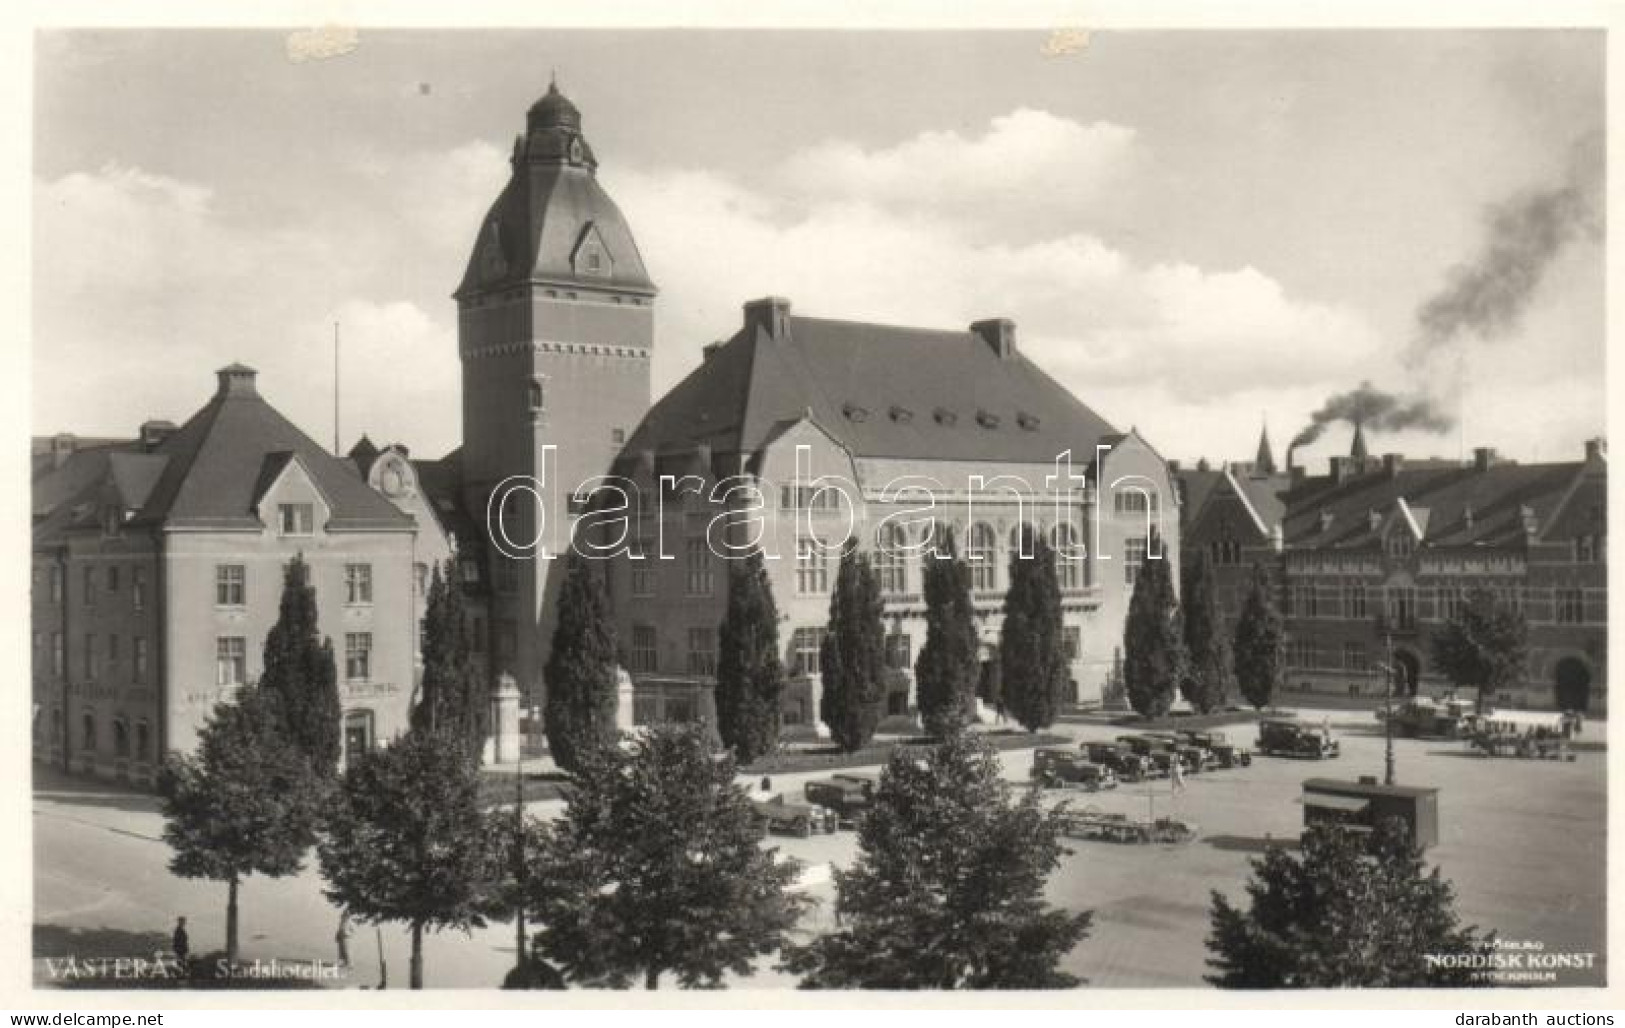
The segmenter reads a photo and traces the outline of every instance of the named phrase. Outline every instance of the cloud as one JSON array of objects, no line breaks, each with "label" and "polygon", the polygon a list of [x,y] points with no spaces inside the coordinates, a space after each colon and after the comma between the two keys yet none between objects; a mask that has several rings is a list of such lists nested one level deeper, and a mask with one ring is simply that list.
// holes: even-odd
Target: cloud
[{"label": "cloud", "polygon": [[982,228],[1030,229],[1056,218],[1084,215],[1111,201],[1112,190],[1128,180],[1141,156],[1135,130],[1109,122],[1080,123],[1038,110],[1024,108],[993,118],[984,134],[971,139],[951,131],[927,131],[887,149],[866,150],[851,142],[829,141],[800,152],[785,162],[777,179],[788,197],[815,204],[844,199],[862,200],[892,209],[927,210]]}]

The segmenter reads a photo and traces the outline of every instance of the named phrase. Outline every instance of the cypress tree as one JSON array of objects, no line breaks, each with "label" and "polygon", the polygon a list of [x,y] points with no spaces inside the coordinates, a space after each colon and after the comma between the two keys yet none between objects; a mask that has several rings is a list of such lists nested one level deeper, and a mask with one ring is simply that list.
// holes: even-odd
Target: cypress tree
[{"label": "cypress tree", "polygon": [[1241,693],[1255,708],[1262,709],[1270,703],[1283,678],[1284,664],[1284,629],[1282,619],[1272,598],[1272,587],[1267,573],[1261,565],[1254,564],[1250,587],[1236,626],[1234,652],[1234,669]]},{"label": "cypress tree", "polygon": [[1145,717],[1158,717],[1169,711],[1177,684],[1183,675],[1186,661],[1178,608],[1166,551],[1159,559],[1149,555],[1161,549],[1161,542],[1153,535],[1145,560],[1136,578],[1124,630],[1124,673],[1127,696],[1134,710]]},{"label": "cypress tree", "polygon": [[1053,550],[1040,535],[1031,541],[1031,555],[1025,558],[1018,552],[1012,556],[999,653],[1003,708],[1030,732],[1052,725],[1058,713],[1068,678],[1062,626],[1061,597]]},{"label": "cypress tree", "polygon": [[1230,647],[1215,593],[1215,577],[1210,557],[1205,551],[1184,563],[1182,598],[1184,637],[1188,658],[1187,672],[1181,680],[1181,694],[1199,713],[1208,713],[1222,706],[1233,682]]},{"label": "cypress tree", "polygon": [[463,739],[471,761],[478,761],[484,742],[483,706],[486,699],[473,657],[462,592],[455,582],[455,556],[447,561],[444,574],[439,566],[434,567],[424,614],[423,671],[419,700],[412,712],[412,726],[415,731],[441,731]]},{"label": "cypress tree", "polygon": [[869,742],[883,716],[886,695],[883,608],[878,579],[868,556],[851,544],[843,555],[831,601],[827,634],[822,645],[820,664],[823,689],[819,715],[842,750],[851,753]]},{"label": "cypress tree", "polygon": [[331,781],[337,772],[342,750],[342,708],[337,685],[336,664],[331,642],[319,635],[317,600],[308,565],[299,553],[286,566],[278,619],[267,635],[264,647],[263,673],[259,685],[277,711],[290,743],[307,757],[320,781]]},{"label": "cypress tree", "polygon": [[785,675],[779,650],[778,617],[762,555],[758,549],[742,560],[729,561],[728,597],[725,615],[719,629],[719,653],[715,695],[720,739],[743,765],[771,751],[777,744],[781,720],[781,704]]},{"label": "cypress tree", "polygon": [[970,721],[979,669],[977,660],[979,641],[971,593],[969,566],[959,558],[950,532],[937,552],[926,557],[923,583],[927,624],[926,639],[915,665],[918,705],[926,733],[939,737],[948,736]]},{"label": "cypress tree", "polygon": [[607,594],[602,579],[584,556],[572,549],[567,559],[567,569],[558,604],[558,620],[553,637],[551,653],[545,669],[546,691],[544,722],[550,750],[560,769],[575,771],[589,751],[613,743],[616,737],[616,641]]}]

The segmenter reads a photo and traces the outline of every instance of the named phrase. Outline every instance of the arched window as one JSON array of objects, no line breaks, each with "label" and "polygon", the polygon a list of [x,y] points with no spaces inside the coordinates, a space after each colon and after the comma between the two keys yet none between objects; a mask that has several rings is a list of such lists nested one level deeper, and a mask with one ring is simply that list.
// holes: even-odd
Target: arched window
[{"label": "arched window", "polygon": [[1085,583],[1086,562],[1082,547],[1079,543],[1076,530],[1071,524],[1061,523],[1056,526],[1052,534],[1052,545],[1056,552],[1057,577],[1060,587],[1064,590],[1081,589]]},{"label": "arched window", "polygon": [[85,711],[82,715],[81,724],[82,730],[81,749],[88,752],[94,752],[97,748],[97,728],[94,711]]},{"label": "arched window", "polygon": [[138,761],[148,761],[151,757],[151,748],[150,725],[146,720],[137,721],[135,734],[136,742],[135,756]]},{"label": "arched window", "polygon": [[347,766],[351,765],[372,749],[374,744],[374,716],[371,710],[353,710],[345,713],[343,725],[344,760]]},{"label": "arched window", "polygon": [[908,592],[907,557],[908,535],[905,526],[894,522],[885,522],[877,533],[874,565],[881,590],[887,594],[899,594]]},{"label": "arched window", "polygon": [[970,567],[972,589],[978,591],[991,590],[996,588],[997,577],[996,548],[996,536],[992,528],[984,523],[975,523],[968,532],[968,544],[966,548],[966,559]]},{"label": "arched window", "polygon": [[532,379],[528,384],[527,394],[529,410],[534,414],[542,412],[545,408],[545,399],[544,380],[540,377]]},{"label": "arched window", "polygon": [[951,551],[957,554],[962,552],[963,540],[958,537],[950,523],[941,519],[931,523],[928,537],[924,541],[923,554],[930,557],[947,557]]},{"label": "arched window", "polygon": [[1033,554],[1038,533],[1036,527],[1030,523],[1022,522],[1012,528],[1009,537],[1009,546],[1011,557],[1016,558]]},{"label": "arched window", "polygon": [[116,717],[113,721],[113,737],[115,758],[126,759],[130,756],[130,736],[128,722],[122,717]]}]

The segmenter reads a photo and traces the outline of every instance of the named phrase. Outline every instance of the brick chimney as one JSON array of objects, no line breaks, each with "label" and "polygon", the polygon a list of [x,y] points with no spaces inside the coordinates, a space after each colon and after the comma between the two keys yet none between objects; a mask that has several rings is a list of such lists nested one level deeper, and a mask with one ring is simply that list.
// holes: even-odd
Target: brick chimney
[{"label": "brick chimney", "polygon": [[745,326],[761,328],[772,338],[776,340],[788,338],[789,334],[788,320],[790,315],[791,305],[790,300],[780,297],[765,297],[745,303],[743,307]]},{"label": "brick chimney", "polygon": [[1383,455],[1382,459],[1384,472],[1390,477],[1394,477],[1403,469],[1403,455],[1396,453],[1388,453]]},{"label": "brick chimney", "polygon": [[1015,337],[1015,324],[1010,318],[992,318],[971,323],[970,330],[980,336],[1002,360],[1014,356],[1016,352]]},{"label": "brick chimney", "polygon": [[1481,472],[1485,471],[1496,463],[1497,455],[1495,449],[1487,447],[1474,448],[1474,470]]},{"label": "brick chimney", "polygon": [[239,363],[235,363],[217,371],[218,386],[217,395],[222,397],[239,396],[253,397],[257,395],[256,381],[257,373],[255,369]]},{"label": "brick chimney", "polygon": [[1606,440],[1602,437],[1596,437],[1585,441],[1585,458],[1588,463],[1597,461],[1606,457]]}]

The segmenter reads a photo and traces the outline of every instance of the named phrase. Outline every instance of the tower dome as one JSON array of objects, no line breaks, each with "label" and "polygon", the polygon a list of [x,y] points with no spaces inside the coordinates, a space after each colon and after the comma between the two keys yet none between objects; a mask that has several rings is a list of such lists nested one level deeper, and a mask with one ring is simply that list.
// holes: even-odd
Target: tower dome
[{"label": "tower dome", "polygon": [[579,109],[559,91],[555,81],[551,81],[547,93],[529,108],[527,122],[530,130],[558,128],[580,131],[581,119]]}]

